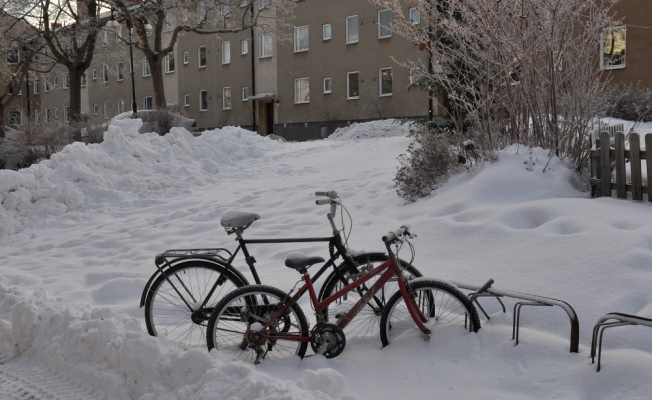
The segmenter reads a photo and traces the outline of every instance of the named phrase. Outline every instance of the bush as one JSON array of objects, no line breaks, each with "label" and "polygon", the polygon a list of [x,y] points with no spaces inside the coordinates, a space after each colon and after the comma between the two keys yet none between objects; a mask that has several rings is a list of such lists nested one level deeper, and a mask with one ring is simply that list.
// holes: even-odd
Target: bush
[{"label": "bush", "polygon": [[645,122],[652,121],[652,90],[646,89],[641,89],[639,85],[635,87],[625,86],[619,89],[620,95],[611,100],[607,113],[608,116],[627,120]]},{"label": "bush", "polygon": [[475,142],[469,138],[453,133],[449,129],[435,128],[429,129],[420,125],[411,135],[415,139],[408,148],[406,153],[398,156],[399,166],[394,181],[397,194],[406,200],[413,201],[430,194],[432,190],[442,184],[450,174],[465,168],[470,168],[484,158],[490,158],[491,154],[485,155],[476,146]]},{"label": "bush", "polygon": [[46,124],[45,123],[37,124],[32,120],[24,119],[22,125],[17,128],[21,133],[18,138],[4,140],[0,147],[0,154],[3,159],[4,168],[18,170],[16,169],[25,168],[43,159],[47,159],[53,154],[59,151],[73,140],[74,132],[78,131],[70,125],[58,120],[50,121]]}]

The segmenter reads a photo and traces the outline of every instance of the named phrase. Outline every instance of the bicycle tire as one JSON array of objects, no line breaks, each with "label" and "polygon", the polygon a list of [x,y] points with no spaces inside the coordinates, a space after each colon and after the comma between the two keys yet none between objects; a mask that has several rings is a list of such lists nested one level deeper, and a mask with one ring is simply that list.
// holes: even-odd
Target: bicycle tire
[{"label": "bicycle tire", "polygon": [[[455,287],[442,282],[431,280],[419,280],[408,285],[408,293],[416,294],[417,301],[428,318],[428,322],[424,323],[432,332],[435,327],[442,325],[463,325],[466,330],[477,332],[480,328],[480,322],[477,312],[470,299]],[[388,302],[380,321],[380,334],[383,347],[389,345],[393,337],[397,337],[410,330],[418,330],[416,325],[403,301],[403,297],[400,291],[392,296]]]},{"label": "bicycle tire", "polygon": [[[161,274],[154,281],[148,290],[145,302],[145,319],[148,333],[154,337],[164,333],[170,341],[179,344],[182,348],[187,348],[205,345],[205,327],[213,307],[217,304],[223,295],[248,284],[227,267],[218,264],[193,260],[177,264],[164,271],[165,275]],[[188,308],[183,300],[170,284],[171,280],[182,294],[191,293],[195,301],[192,305],[201,304],[198,299],[203,299],[217,280],[223,280],[204,307],[192,312]]]},{"label": "bicycle tire", "polygon": [[[206,340],[209,351],[215,348],[246,362],[257,362],[255,350],[249,347],[247,336],[254,321],[264,325],[283,302],[288,301],[288,295],[279,289],[265,285],[250,285],[235,290],[225,296],[215,307],[208,321],[207,334]],[[272,330],[305,337],[309,337],[309,328],[305,315],[300,307],[296,302],[292,301],[287,313],[271,325]],[[280,340],[274,340],[259,345],[266,348],[265,359],[279,359],[294,355],[304,358],[308,346],[308,342],[293,341],[287,340],[282,343],[293,343],[288,345],[279,345]],[[269,302],[269,299],[276,299],[278,302]],[[292,322],[292,313],[296,320]],[[294,327],[295,331],[289,331]]]},{"label": "bicycle tire", "polygon": [[[388,299],[398,290],[398,282],[393,277],[376,296],[383,307],[379,306],[374,299],[355,317],[353,321],[343,329],[347,337],[375,335],[378,331],[381,316]],[[361,296],[359,292],[353,291],[337,300],[322,311],[326,322],[335,321],[338,315],[347,311],[352,308]],[[323,288],[319,294],[319,301],[322,301],[344,287],[336,271],[334,269],[326,279]],[[388,255],[381,253],[368,253],[353,258],[357,266],[362,266],[370,262],[376,267],[389,259]],[[423,276],[418,269],[404,260],[399,260],[408,280]],[[347,263],[342,263],[335,268],[349,280]],[[371,284],[381,276],[371,279]]]}]

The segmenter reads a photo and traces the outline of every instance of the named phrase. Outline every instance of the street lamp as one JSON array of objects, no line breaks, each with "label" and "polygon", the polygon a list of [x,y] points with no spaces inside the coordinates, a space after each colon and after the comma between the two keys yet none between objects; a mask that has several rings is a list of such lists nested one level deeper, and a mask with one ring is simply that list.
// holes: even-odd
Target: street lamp
[{"label": "street lamp", "polygon": [[133,26],[132,22],[128,18],[127,23],[127,28],[129,29],[130,55],[130,67],[132,86],[132,106],[133,118],[136,118],[137,108],[137,104],[135,98],[135,85],[134,72],[133,49],[132,36],[133,30]]}]

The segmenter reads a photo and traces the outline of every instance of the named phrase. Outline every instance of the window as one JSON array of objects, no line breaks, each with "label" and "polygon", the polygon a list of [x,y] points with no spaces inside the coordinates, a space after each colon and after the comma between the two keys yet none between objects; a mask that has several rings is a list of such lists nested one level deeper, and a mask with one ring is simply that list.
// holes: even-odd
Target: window
[{"label": "window", "polygon": [[94,115],[98,115],[98,108],[97,104],[94,104],[93,107],[93,113]]},{"label": "window", "polygon": [[81,80],[81,87],[85,87],[87,86],[87,82],[86,73],[84,73],[83,75],[82,73]]},{"label": "window", "polygon": [[358,20],[358,16],[357,15],[353,16],[346,17],[346,43],[348,44],[353,43],[357,43],[359,40]]},{"label": "window", "polygon": [[189,94],[185,94],[184,97],[184,107],[189,107],[190,105],[190,96]]},{"label": "window", "polygon": [[242,101],[248,101],[249,99],[249,88],[247,87],[243,87],[242,90]]},{"label": "window", "polygon": [[46,124],[50,122],[50,109],[48,108],[47,107],[44,111],[44,121]]},{"label": "window", "polygon": [[143,98],[143,110],[152,110],[153,108],[153,97],[151,96],[147,96]]},{"label": "window", "polygon": [[409,71],[409,84],[411,85],[415,83],[418,77],[419,71],[419,69],[417,68],[411,68]]},{"label": "window", "polygon": [[103,115],[105,120],[108,119],[109,119],[110,107],[110,103],[109,101],[105,101],[103,105]]},{"label": "window", "polygon": [[117,113],[119,114],[124,113],[124,100],[118,100],[117,105]]},{"label": "window", "polygon": [[[92,79],[95,80],[97,79],[97,71],[98,70],[94,69],[92,71]],[[55,85],[56,87],[56,82]]]},{"label": "window", "polygon": [[262,9],[270,5],[271,4],[271,0],[259,0],[259,9]]},{"label": "window", "polygon": [[44,92],[48,93],[50,88],[49,83],[49,78],[50,77],[46,76],[44,78]]},{"label": "window", "polygon": [[207,16],[206,5],[204,1],[200,1],[197,6],[197,24],[202,24],[206,18]]},{"label": "window", "polygon": [[109,69],[108,65],[103,65],[102,69],[103,77],[103,83],[106,84],[109,82]]},{"label": "window", "polygon": [[123,68],[123,63],[119,62],[120,63],[117,63],[116,71],[116,75],[117,81],[121,81],[124,79]]},{"label": "window", "polygon": [[184,65],[189,64],[189,53],[188,51],[184,51],[183,54],[183,63]]},{"label": "window", "polygon": [[34,121],[35,125],[40,125],[40,112],[39,110],[35,110],[34,113]]},{"label": "window", "polygon": [[9,125],[12,126],[18,126],[22,124],[22,115],[20,111],[9,111]]},{"label": "window", "polygon": [[379,96],[387,96],[392,95],[392,68],[379,68]]},{"label": "window", "polygon": [[165,72],[167,73],[171,73],[175,71],[175,63],[174,52],[173,52],[166,54],[165,63]]},{"label": "window", "polygon": [[59,119],[59,112],[58,108],[55,108],[54,111],[54,115],[55,119]]},{"label": "window", "polygon": [[107,46],[108,44],[108,31],[106,30],[104,30],[100,32],[102,46]]},{"label": "window", "polygon": [[174,30],[175,26],[175,14],[171,12],[167,11],[165,15],[164,20],[164,31],[167,32]]},{"label": "window", "polygon": [[626,27],[622,26],[604,32],[602,41],[601,42],[601,54],[600,65],[601,69],[614,69],[625,68],[626,46]]},{"label": "window", "polygon": [[54,76],[53,79],[53,86],[56,88],[58,85],[58,76]]},{"label": "window", "polygon": [[64,106],[64,122],[68,122],[70,121],[69,110],[69,106]]},{"label": "window", "polygon": [[260,35],[259,36],[259,42],[260,52],[259,58],[261,58],[272,57],[273,53],[272,42],[272,38],[270,34],[262,34]]},{"label": "window", "polygon": [[201,46],[199,47],[198,48],[198,68],[202,68],[206,67],[207,63],[207,57],[206,48],[205,46]]},{"label": "window", "polygon": [[16,50],[11,50],[7,52],[7,63],[10,64],[18,64],[20,60],[20,57],[19,50],[15,49]]},{"label": "window", "polygon": [[249,54],[248,53],[248,40],[242,40],[241,43],[241,55]]},{"label": "window", "polygon": [[324,78],[323,81],[323,93],[332,93],[332,78]]},{"label": "window", "polygon": [[122,27],[123,26],[119,25],[114,28],[115,34],[115,43],[119,43],[121,41],[122,37]]},{"label": "window", "polygon": [[420,23],[420,11],[416,8],[410,8],[409,11],[409,17],[412,24],[416,24],[415,25]]},{"label": "window", "polygon": [[222,64],[230,64],[230,43],[229,41],[226,41],[222,42]]},{"label": "window", "polygon": [[387,38],[392,36],[392,14],[391,10],[382,10],[378,12],[378,38]]},{"label": "window", "polygon": [[309,77],[299,78],[295,79],[295,104],[309,103]]},{"label": "window", "polygon": [[69,87],[69,75],[68,73],[64,73],[62,79],[63,77],[63,83],[62,85],[63,89],[68,89]]},{"label": "window", "polygon": [[151,76],[151,67],[149,61],[146,57],[143,57],[142,60],[142,75],[143,77],[147,77]]},{"label": "window", "polygon": [[232,107],[231,87],[224,87],[223,90],[223,110],[230,110]]},{"label": "window", "polygon": [[359,72],[347,72],[347,99],[359,99]]},{"label": "window", "polygon": [[35,78],[34,82],[33,83],[33,90],[35,95],[40,93],[40,87],[38,78]]},{"label": "window", "polygon": [[332,29],[331,24],[324,24],[322,30],[322,38],[324,41],[329,40],[331,39],[332,35]]},{"label": "window", "polygon": [[207,90],[200,90],[199,95],[199,99],[200,111],[207,111],[208,107],[208,99]]},{"label": "window", "polygon": [[294,27],[294,52],[303,52],[308,51],[309,47],[309,26],[302,26],[300,27]]}]

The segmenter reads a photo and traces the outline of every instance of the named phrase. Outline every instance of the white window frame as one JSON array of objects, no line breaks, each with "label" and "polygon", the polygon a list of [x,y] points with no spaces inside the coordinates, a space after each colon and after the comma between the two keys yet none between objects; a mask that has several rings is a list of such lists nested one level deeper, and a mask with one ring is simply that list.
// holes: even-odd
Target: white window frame
[{"label": "white window frame", "polygon": [[[208,90],[204,89],[203,89],[199,91],[199,111],[202,112],[206,112],[208,109]],[[205,93],[206,101],[206,108],[202,108],[202,93]]]},{"label": "white window frame", "polygon": [[[387,9],[383,10],[379,10],[378,13],[378,24],[377,22],[378,28],[378,39],[382,39],[391,38],[392,36],[392,24],[393,14],[391,10]],[[390,22],[389,27],[383,26],[381,23],[381,14],[383,14],[384,13],[389,13],[390,17]],[[384,35],[382,34],[383,29],[385,29],[389,31],[389,33]]]},{"label": "white window frame", "polygon": [[117,81],[123,81],[124,79],[123,64],[122,62],[118,62],[116,66],[116,77]]},{"label": "white window frame", "polygon": [[246,39],[241,41],[241,55],[245,55],[249,53],[249,49],[248,43],[250,42]]},{"label": "white window frame", "polygon": [[108,84],[109,82],[109,69],[108,65],[103,65],[102,68],[103,78],[103,82],[104,84]]},{"label": "white window frame", "polygon": [[190,94],[185,94],[184,97],[184,107],[189,107],[190,105]]},{"label": "white window frame", "polygon": [[69,106],[64,106],[64,121],[65,123],[69,123],[70,121],[69,110]]},{"label": "white window frame", "polygon": [[[206,68],[207,66],[208,57],[207,56],[207,51],[206,46],[198,46],[198,68]],[[202,65],[201,54],[202,54],[202,50],[203,48],[204,56],[204,65]]]},{"label": "white window frame", "polygon": [[70,85],[69,84],[69,73],[63,73],[62,76],[62,87],[64,90],[69,89]]},{"label": "white window frame", "polygon": [[37,95],[40,94],[39,78],[35,78],[33,82],[33,94]]},{"label": "white window frame", "polygon": [[[143,99],[143,110],[153,110],[153,96],[144,96]],[[152,104],[150,108],[148,108],[148,103]]]},{"label": "white window frame", "polygon": [[[418,8],[414,7],[410,8],[409,7],[408,14],[410,22],[414,25],[416,25],[420,24],[420,11]],[[416,20],[412,18],[412,13],[415,12],[417,13],[417,18]]]},{"label": "white window frame", "polygon": [[84,72],[81,77],[81,80],[80,85],[82,88],[87,86],[87,84],[86,73]]},{"label": "white window frame", "polygon": [[[393,68],[391,67],[381,67],[383,68],[379,68],[378,78],[379,90],[379,97],[388,97],[393,95]],[[392,86],[391,88],[391,92],[387,93],[383,93],[383,78],[382,80],[383,75],[383,71],[388,71],[389,69],[391,76],[392,80],[391,82]]]},{"label": "white window frame", "polygon": [[44,76],[44,93],[48,93],[49,91],[49,78],[48,76]]},{"label": "white window frame", "polygon": [[100,35],[101,39],[101,42],[102,46],[108,46],[108,31],[106,30],[102,30]]},{"label": "white window frame", "polygon": [[96,69],[92,69],[92,80],[96,80],[97,78],[97,71]]},{"label": "white window frame", "polygon": [[[232,94],[231,87],[223,87],[223,91],[222,96],[223,106],[222,110],[231,110],[232,108]],[[227,107],[227,96],[229,99],[229,103],[230,103]],[[228,96],[226,95],[227,91],[230,92]]]},{"label": "white window frame", "polygon": [[[347,100],[355,100],[360,98],[360,72],[358,71],[350,71],[352,72],[347,72],[347,91],[346,96],[347,94]],[[357,74],[358,76],[358,95],[356,96],[350,96],[350,78],[348,77],[353,74]]]},{"label": "white window frame", "polygon": [[[296,78],[294,81],[294,104],[307,104],[310,102],[310,98],[309,94],[310,92],[309,77],[304,77],[300,78]],[[303,81],[307,82],[308,90],[307,94],[308,92],[307,100],[302,100],[299,98],[300,88],[300,82],[301,82]]]},{"label": "white window frame", "polygon": [[[328,78],[323,78],[323,84],[322,86],[323,90],[323,94],[328,94],[332,93],[332,78],[330,77],[326,77]],[[328,90],[326,83],[328,80],[330,88]]]},{"label": "white window frame", "polygon": [[118,100],[117,103],[117,113],[120,114],[124,113],[124,100]]},{"label": "white window frame", "polygon": [[55,119],[59,119],[59,110],[60,109],[56,108],[54,110],[54,115]]},{"label": "white window frame", "polygon": [[230,41],[223,41],[222,44],[222,65],[226,65],[231,63],[231,56]]},{"label": "white window frame", "polygon": [[106,100],[108,101],[104,101],[103,106],[104,119],[107,120],[109,119],[110,103],[110,101]]},{"label": "white window frame", "polygon": [[[627,30],[625,25],[621,25],[604,31],[602,37],[600,41],[600,70],[607,70],[622,69],[626,68],[626,63],[627,53],[626,49],[627,39]],[[625,32],[625,53],[622,57],[622,64],[614,65],[605,65],[604,48],[605,42],[605,38],[609,33],[622,28]]]},{"label": "white window frame", "polygon": [[98,106],[97,104],[93,104],[93,115],[98,115]]},{"label": "white window frame", "polygon": [[[306,52],[309,51],[309,28],[308,24],[303,26],[294,26],[294,53]],[[306,36],[306,41],[304,42],[299,39],[299,36],[304,29]]]},{"label": "white window frame", "polygon": [[[359,19],[358,15],[354,15],[350,16],[346,16],[346,44],[349,44],[358,43],[360,34],[359,29]],[[354,41],[350,39],[349,26],[349,20],[355,18],[356,24],[358,28],[357,37]]]},{"label": "white window frame", "polygon": [[[322,27],[322,41],[328,41],[332,39],[332,26],[329,22],[329,24],[323,24]],[[327,26],[329,29],[329,34],[327,37],[326,33],[326,30]]]},{"label": "white window frame", "polygon": [[34,113],[34,124],[36,125],[40,125],[40,110],[35,110]]},{"label": "white window frame", "polygon": [[56,76],[53,76],[53,87],[55,87],[55,89],[58,85],[58,76],[54,75]]},{"label": "white window frame", "polygon": [[[269,58],[273,56],[273,43],[272,36],[269,34],[259,34],[259,58]],[[265,53],[264,51],[266,48],[266,43],[267,39],[269,41],[270,49],[269,54]]]},{"label": "white window frame", "polygon": [[242,87],[241,93],[242,95],[242,101],[248,101],[249,99],[249,87]]},{"label": "white window frame", "polygon": [[189,51],[184,51],[183,54],[183,64],[185,65],[189,64]]},{"label": "white window frame", "polygon": [[46,124],[50,122],[50,109],[48,108],[47,107],[44,111],[44,123],[46,123]]},{"label": "white window frame", "polygon": [[[174,52],[169,52],[165,57],[165,73],[174,73],[176,65],[175,64],[175,59]],[[170,57],[172,60],[172,68],[170,68]]]},{"label": "white window frame", "polygon": [[8,112],[8,125],[11,126],[18,126],[22,125],[22,112],[20,111],[12,110]]},{"label": "white window frame", "polygon": [[148,59],[145,57],[143,57],[142,60],[142,77],[147,77],[151,76],[151,66]]}]

